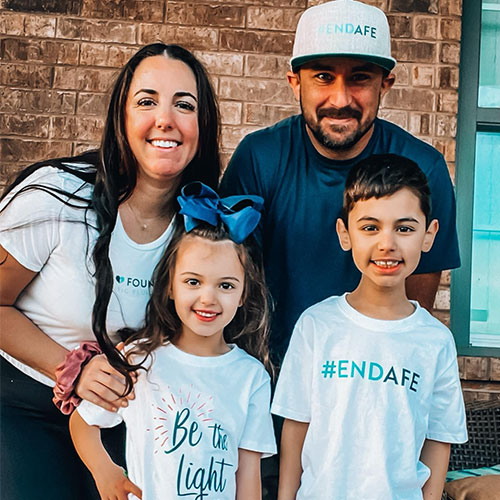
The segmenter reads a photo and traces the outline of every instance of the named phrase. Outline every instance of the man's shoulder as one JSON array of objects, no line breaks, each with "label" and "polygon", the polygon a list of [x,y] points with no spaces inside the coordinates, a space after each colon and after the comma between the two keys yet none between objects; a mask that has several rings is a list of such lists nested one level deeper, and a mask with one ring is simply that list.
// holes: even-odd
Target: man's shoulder
[{"label": "man's shoulder", "polygon": [[429,162],[444,161],[443,155],[433,146],[413,135],[399,126],[393,123],[383,119],[377,118],[376,123],[380,130],[379,138],[380,142],[379,147],[386,149],[386,151],[408,157],[415,160],[418,164]]},{"label": "man's shoulder", "polygon": [[301,115],[294,115],[284,119],[268,127],[263,128],[250,133],[241,141],[240,146],[244,145],[249,146],[264,146],[269,145],[275,148],[278,143],[282,144],[288,140],[288,138],[296,136],[300,131],[302,123]]}]

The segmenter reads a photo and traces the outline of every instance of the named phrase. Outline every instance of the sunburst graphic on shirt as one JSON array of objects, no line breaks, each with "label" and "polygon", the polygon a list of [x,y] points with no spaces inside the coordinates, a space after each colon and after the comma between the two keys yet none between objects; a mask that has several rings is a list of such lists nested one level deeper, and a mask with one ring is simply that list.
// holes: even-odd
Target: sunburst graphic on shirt
[{"label": "sunburst graphic on shirt", "polygon": [[207,397],[198,391],[194,390],[192,384],[186,389],[179,388],[175,393],[168,385],[169,393],[161,397],[161,403],[152,403],[153,411],[153,426],[145,431],[154,433],[155,448],[154,452],[155,454],[168,445],[171,433],[168,427],[173,425],[177,414],[184,409],[187,408],[194,417],[202,422],[209,422],[213,420],[210,415],[213,411],[212,403],[213,401],[213,396]]}]

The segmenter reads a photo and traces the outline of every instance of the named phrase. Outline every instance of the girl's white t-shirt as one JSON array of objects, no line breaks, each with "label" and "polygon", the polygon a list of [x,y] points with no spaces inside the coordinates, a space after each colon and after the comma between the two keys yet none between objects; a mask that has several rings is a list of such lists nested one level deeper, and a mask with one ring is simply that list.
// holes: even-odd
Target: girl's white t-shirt
[{"label": "girl's white t-shirt", "polygon": [[124,420],[127,430],[126,452],[128,476],[142,489],[143,500],[195,498],[206,500],[234,500],[236,491],[235,474],[238,467],[238,449],[250,450],[268,456],[277,453],[270,409],[270,378],[260,362],[235,345],[224,355],[213,357],[200,357],[183,352],[170,343],[156,349],[146,363],[150,371],[140,370],[138,380],[134,387],[135,399],[116,413],[107,411],[84,400],[77,410],[88,424],[111,428]]},{"label": "girl's white t-shirt", "polygon": [[[46,334],[68,350],[78,347],[80,342],[95,339],[91,326],[92,309],[95,298],[93,273],[94,267],[91,254],[97,235],[95,228],[95,213],[70,207],[46,192],[38,189],[32,189],[19,194],[0,214],[0,245],[6,250],[22,265],[37,274],[18,297],[15,306]],[[128,237],[118,216],[111,239],[109,253],[114,275],[114,288],[108,309],[107,324],[108,334],[116,340],[115,332],[125,326],[135,328],[142,325],[151,290],[153,272],[172,234],[172,223],[156,241],[140,245]],[[38,170],[16,188],[1,204],[0,208],[4,207],[15,192],[29,184],[40,184],[69,192],[76,192],[85,199],[89,199],[92,193],[92,185],[85,183],[76,177],[53,167],[48,166]],[[0,350],[1,355],[23,372],[42,383],[53,387],[52,380]]]}]

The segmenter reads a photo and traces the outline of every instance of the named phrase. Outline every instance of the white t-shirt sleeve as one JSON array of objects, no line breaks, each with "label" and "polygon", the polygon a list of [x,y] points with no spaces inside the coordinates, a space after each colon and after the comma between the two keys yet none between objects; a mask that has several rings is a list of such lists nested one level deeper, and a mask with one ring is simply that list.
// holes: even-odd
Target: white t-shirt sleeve
[{"label": "white t-shirt sleeve", "polygon": [[467,441],[467,432],[465,411],[456,358],[456,350],[453,344],[453,340],[451,339],[443,352],[437,365],[443,369],[437,372],[433,391],[428,423],[426,438],[437,441],[448,443],[463,443]]},{"label": "white t-shirt sleeve", "polygon": [[44,167],[29,177],[18,186],[2,201],[0,217],[0,245],[22,265],[32,271],[38,272],[43,267],[59,240],[58,221],[64,205],[61,201],[42,189],[28,189],[20,193],[12,199],[13,195],[31,184],[50,186],[57,189],[61,187],[51,181],[57,181],[57,175],[51,167]]},{"label": "white t-shirt sleeve", "polygon": [[302,316],[297,322],[281,368],[271,409],[272,413],[288,419],[304,422],[309,422],[311,418],[311,401],[313,350],[311,344],[314,332],[313,320],[307,316]]},{"label": "white t-shirt sleeve", "polygon": [[117,412],[112,412],[104,409],[88,401],[85,400],[80,403],[76,410],[87,424],[97,426],[101,428],[110,428],[120,424],[123,420],[121,413],[122,409]]},{"label": "white t-shirt sleeve", "polygon": [[256,378],[256,382],[248,404],[248,411],[241,439],[238,448],[252,451],[261,452],[263,458],[276,454],[277,450],[270,408],[271,389],[270,384],[270,377],[262,368],[259,374]]}]

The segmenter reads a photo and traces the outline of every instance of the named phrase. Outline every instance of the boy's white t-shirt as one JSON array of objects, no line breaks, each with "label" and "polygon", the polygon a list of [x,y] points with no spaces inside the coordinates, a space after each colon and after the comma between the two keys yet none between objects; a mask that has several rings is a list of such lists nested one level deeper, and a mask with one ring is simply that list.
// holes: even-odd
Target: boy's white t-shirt
[{"label": "boy's white t-shirt", "polygon": [[467,439],[464,407],[459,378],[454,341],[450,331],[415,302],[416,311],[407,318],[393,321],[378,320],[364,316],[349,305],[345,295],[327,299],[307,309],[299,318],[282,366],[272,406],[272,413],[293,420],[309,423],[302,453],[303,472],[297,500],[335,499],[410,500],[422,498],[421,488],[429,476],[429,470],[419,459],[424,440],[429,439],[449,443],[464,443]]},{"label": "boy's white t-shirt", "polygon": [[[69,351],[85,340],[95,340],[91,325],[92,308],[95,298],[94,281],[92,277],[94,267],[91,254],[97,235],[95,228],[95,212],[69,207],[43,190],[32,189],[19,194],[0,214],[0,244],[23,266],[38,273],[17,299],[15,306],[46,334]],[[114,288],[108,309],[107,328],[112,338],[117,330],[124,327],[136,328],[142,325],[148,300],[150,296],[153,271],[172,235],[172,225],[155,241],[145,244],[138,244],[128,237],[118,216],[111,239],[109,253],[114,275]],[[68,173],[52,167],[43,167],[30,176],[3,201],[0,208],[4,207],[13,194],[29,184],[40,184],[70,192],[76,192],[85,199],[90,199],[93,186]],[[0,350],[0,354],[22,371],[38,381],[50,386],[55,385],[52,380]],[[84,225],[85,213],[89,226]]]},{"label": "boy's white t-shirt", "polygon": [[265,456],[277,453],[270,409],[270,378],[261,363],[236,346],[224,355],[213,357],[200,357],[183,352],[170,343],[154,350],[150,372],[140,370],[138,380],[134,387],[135,397],[127,407],[114,414],[84,400],[77,410],[89,425],[112,427],[124,420],[127,430],[126,454],[128,477],[142,489],[143,500],[173,499],[234,500],[236,492],[235,475],[238,465],[238,448],[258,452]]}]

